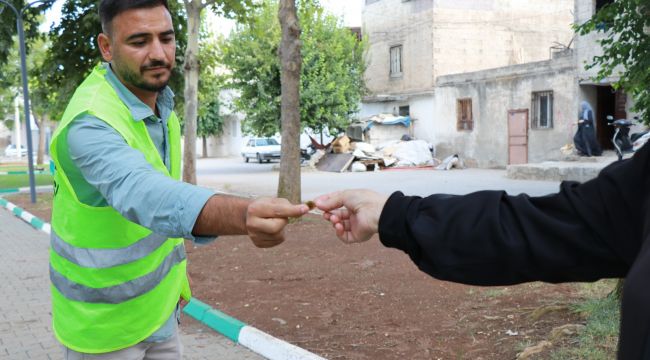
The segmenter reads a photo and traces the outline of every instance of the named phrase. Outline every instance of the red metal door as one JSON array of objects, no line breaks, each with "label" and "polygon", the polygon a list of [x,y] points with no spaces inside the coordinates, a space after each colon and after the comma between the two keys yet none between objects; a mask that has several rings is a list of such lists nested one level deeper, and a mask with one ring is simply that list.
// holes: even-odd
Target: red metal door
[{"label": "red metal door", "polygon": [[522,110],[508,110],[508,117],[508,163],[511,164],[524,164],[528,162],[528,112],[527,108]]}]

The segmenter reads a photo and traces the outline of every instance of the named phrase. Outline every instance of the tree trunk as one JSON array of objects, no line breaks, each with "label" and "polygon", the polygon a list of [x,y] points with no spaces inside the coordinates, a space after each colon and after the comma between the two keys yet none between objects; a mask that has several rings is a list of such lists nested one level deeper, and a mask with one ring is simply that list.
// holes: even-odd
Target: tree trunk
[{"label": "tree trunk", "polygon": [[201,0],[187,0],[185,4],[188,22],[187,23],[187,46],[185,54],[184,72],[185,86],[184,92],[185,102],[184,122],[185,126],[185,133],[183,161],[184,162],[183,173],[183,181],[196,185],[196,149],[197,127],[198,81],[199,74],[198,47],[200,20],[200,15],[202,8]]},{"label": "tree trunk", "polygon": [[300,29],[296,11],[295,0],[280,0],[278,15],[282,31],[282,37],[279,52],[281,67],[281,116],[282,136],[281,159],[278,192],[278,197],[285,198],[295,204],[301,202],[300,155],[299,141],[300,129],[300,112],[299,93],[301,66],[300,39]]},{"label": "tree trunk", "polygon": [[202,138],[202,156],[203,158],[207,158],[208,157],[207,152],[207,137],[205,136],[203,137]]},{"label": "tree trunk", "polygon": [[[36,164],[44,164],[45,141],[46,139],[46,129],[49,123],[47,115],[43,115],[40,121],[36,122],[39,129],[39,138],[37,154],[37,159]],[[35,122],[37,120],[35,114]]]}]

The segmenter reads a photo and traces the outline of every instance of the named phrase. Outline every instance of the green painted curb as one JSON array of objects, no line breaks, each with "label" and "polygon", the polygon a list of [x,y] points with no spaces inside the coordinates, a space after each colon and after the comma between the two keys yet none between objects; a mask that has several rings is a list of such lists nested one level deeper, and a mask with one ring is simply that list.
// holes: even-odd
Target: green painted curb
[{"label": "green painted curb", "polygon": [[33,217],[30,222],[31,225],[40,230],[41,228],[42,230],[43,226],[45,223],[44,221],[36,217]]},{"label": "green painted curb", "polygon": [[219,332],[225,336],[238,343],[239,334],[242,328],[246,325],[238,320],[223,313],[217,310],[213,309],[205,313],[202,322],[211,328]]},{"label": "green painted curb", "polygon": [[188,305],[184,308],[183,312],[187,314],[235,342],[238,342],[239,335],[241,330],[246,324],[217,310],[213,309],[208,305],[194,298],[192,298]]},{"label": "green painted curb", "polygon": [[8,203],[8,201],[6,199],[0,198],[0,206],[6,207]]},{"label": "green painted curb", "polygon": [[17,216],[20,216],[22,214],[23,210],[22,208],[16,207],[11,211]]},{"label": "green painted curb", "polygon": [[0,193],[11,193],[17,192],[21,191],[17,188],[11,188],[9,189],[0,189]]},{"label": "green painted curb", "polygon": [[187,305],[183,308],[183,312],[187,314],[200,321],[203,317],[205,313],[211,309],[210,306],[192,297]]}]

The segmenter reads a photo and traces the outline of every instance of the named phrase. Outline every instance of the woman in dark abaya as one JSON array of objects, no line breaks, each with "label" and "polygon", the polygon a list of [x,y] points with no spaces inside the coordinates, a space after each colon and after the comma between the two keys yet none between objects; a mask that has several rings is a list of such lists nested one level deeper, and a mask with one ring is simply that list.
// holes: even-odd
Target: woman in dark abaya
[{"label": "woman in dark abaya", "polygon": [[585,156],[598,156],[602,155],[602,150],[597,141],[594,124],[594,114],[591,105],[586,101],[582,101],[579,116],[578,129],[574,137],[574,144],[580,155]]}]

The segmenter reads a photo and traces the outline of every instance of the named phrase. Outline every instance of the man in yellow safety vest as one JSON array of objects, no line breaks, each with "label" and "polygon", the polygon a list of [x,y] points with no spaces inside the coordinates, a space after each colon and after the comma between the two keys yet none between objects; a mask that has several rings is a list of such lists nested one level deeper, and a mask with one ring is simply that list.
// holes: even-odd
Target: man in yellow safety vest
[{"label": "man in yellow safety vest", "polygon": [[98,65],[77,89],[64,114],[51,142],[51,154],[56,167],[50,260],[53,327],[56,338],[65,346],[65,359],[179,359],[182,347],[177,336],[178,299],[190,299],[183,237],[199,243],[209,241],[218,235],[248,234],[257,247],[273,247],[284,240],[283,230],[289,217],[301,216],[308,211],[307,205],[293,205],[283,199],[262,199],[252,200],[216,194],[212,191],[181,182],[180,126],[173,109],[173,94],[167,85],[175,62],[175,36],[166,0],[102,0],[98,9],[103,31],[98,37],[98,46],[106,63]]}]

